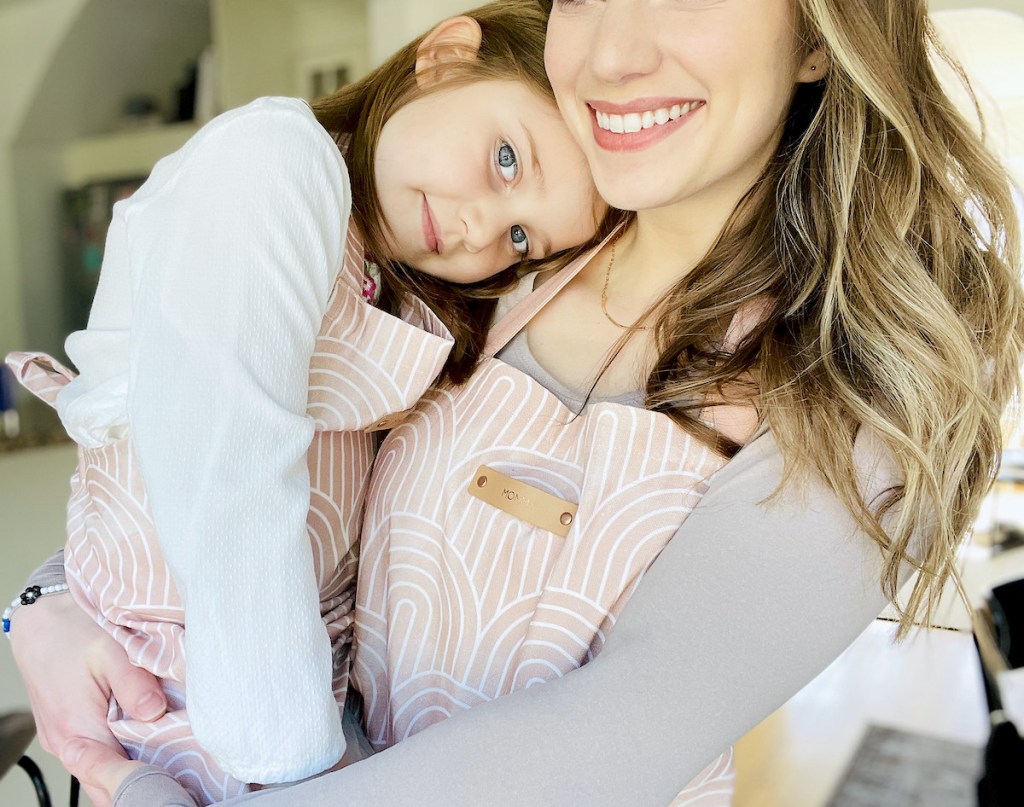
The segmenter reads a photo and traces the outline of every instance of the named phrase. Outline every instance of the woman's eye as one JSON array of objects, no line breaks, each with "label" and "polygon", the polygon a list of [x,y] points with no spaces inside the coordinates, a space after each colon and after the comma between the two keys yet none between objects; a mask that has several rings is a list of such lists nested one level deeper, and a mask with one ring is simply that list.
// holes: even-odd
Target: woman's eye
[{"label": "woman's eye", "polygon": [[524,255],[528,254],[529,250],[529,241],[525,230],[519,225],[513,225],[510,230],[510,234],[513,247],[519,254]]},{"label": "woman's eye", "polygon": [[514,149],[507,143],[502,143],[498,149],[497,158],[497,163],[500,171],[505,180],[510,182],[514,180],[518,173],[518,162]]}]

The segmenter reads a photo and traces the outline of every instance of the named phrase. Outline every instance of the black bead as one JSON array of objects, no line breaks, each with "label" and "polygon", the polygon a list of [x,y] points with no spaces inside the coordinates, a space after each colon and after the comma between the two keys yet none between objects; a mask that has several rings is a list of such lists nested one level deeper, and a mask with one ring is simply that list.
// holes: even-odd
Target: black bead
[{"label": "black bead", "polygon": [[30,586],[21,594],[21,603],[24,605],[33,604],[42,594],[40,586]]}]

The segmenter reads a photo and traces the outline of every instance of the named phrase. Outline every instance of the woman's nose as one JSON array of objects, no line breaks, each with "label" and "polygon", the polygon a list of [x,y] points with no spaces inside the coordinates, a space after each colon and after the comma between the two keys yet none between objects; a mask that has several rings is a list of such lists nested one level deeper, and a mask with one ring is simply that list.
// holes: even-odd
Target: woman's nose
[{"label": "woman's nose", "polygon": [[602,7],[601,16],[595,27],[588,58],[591,70],[595,77],[610,84],[618,84],[653,72],[661,61],[655,17],[649,0],[607,0]]}]

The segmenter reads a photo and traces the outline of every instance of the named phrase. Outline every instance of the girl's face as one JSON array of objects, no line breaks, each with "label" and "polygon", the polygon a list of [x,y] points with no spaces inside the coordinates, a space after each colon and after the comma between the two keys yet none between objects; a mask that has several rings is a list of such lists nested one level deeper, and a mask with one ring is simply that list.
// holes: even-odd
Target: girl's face
[{"label": "girl's face", "polygon": [[562,114],[586,155],[599,191],[612,206],[633,210],[664,208],[678,203],[728,198],[734,204],[757,178],[776,148],[797,82],[822,79],[826,65],[818,52],[803,54],[796,32],[796,14],[792,0],[554,0],[548,28],[546,65]]},{"label": "girl's face", "polygon": [[584,158],[554,106],[523,83],[514,81],[479,81],[436,91],[406,104],[385,123],[375,152],[375,181],[386,224],[392,232],[388,257],[440,278],[463,284],[484,279],[525,258],[541,258],[592,238],[605,209],[597,194]]}]

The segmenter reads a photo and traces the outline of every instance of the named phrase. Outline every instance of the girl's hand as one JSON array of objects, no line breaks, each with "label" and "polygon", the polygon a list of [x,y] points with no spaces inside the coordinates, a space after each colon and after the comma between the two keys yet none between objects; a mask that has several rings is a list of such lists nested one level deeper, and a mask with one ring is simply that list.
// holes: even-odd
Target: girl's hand
[{"label": "girl's hand", "polygon": [[[125,751],[110,732],[107,723],[108,702],[111,694],[133,718],[149,721],[159,718],[166,710],[166,699],[156,678],[146,671],[131,664],[121,646],[78,607],[69,594],[55,594],[18,608],[12,616],[10,637],[15,660],[24,679],[35,718],[40,745],[47,751],[59,757],[67,769],[81,780],[84,788],[97,807],[111,804],[103,783],[97,779],[90,762],[103,763],[102,774],[109,779],[111,764],[125,763]],[[77,739],[91,740],[98,746],[82,759],[72,758],[69,742]]]}]

